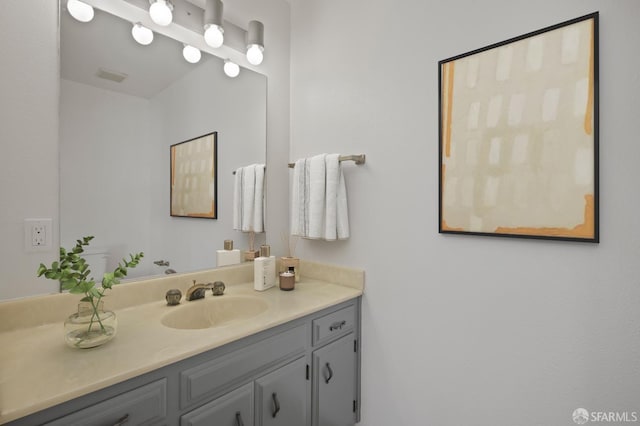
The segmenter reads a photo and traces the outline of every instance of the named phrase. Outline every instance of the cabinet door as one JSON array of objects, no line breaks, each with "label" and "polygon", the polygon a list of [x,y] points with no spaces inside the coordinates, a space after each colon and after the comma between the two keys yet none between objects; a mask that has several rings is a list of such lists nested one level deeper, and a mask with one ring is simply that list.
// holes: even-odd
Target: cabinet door
[{"label": "cabinet door", "polygon": [[313,357],[314,384],[313,401],[313,426],[351,426],[355,424],[355,413],[354,408],[356,397],[356,353],[354,349],[354,334],[350,333],[344,337],[314,352]]},{"label": "cabinet door", "polygon": [[306,376],[306,365],[305,358],[301,358],[282,367],[277,370],[262,377],[256,381],[256,406],[258,426],[302,426],[308,424],[308,382]]},{"label": "cabinet door", "polygon": [[182,416],[180,422],[181,426],[254,426],[253,411],[253,383],[249,383]]}]

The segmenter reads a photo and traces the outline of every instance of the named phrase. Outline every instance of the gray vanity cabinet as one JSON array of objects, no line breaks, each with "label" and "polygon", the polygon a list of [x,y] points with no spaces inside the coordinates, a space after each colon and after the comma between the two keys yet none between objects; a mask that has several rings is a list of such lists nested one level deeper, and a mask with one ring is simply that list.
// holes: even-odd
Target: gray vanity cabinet
[{"label": "gray vanity cabinet", "polygon": [[299,426],[308,424],[309,404],[308,382],[306,376],[307,364],[305,358],[301,358],[285,366],[256,380],[255,384],[256,398],[256,410],[257,426]]},{"label": "gray vanity cabinet", "polygon": [[357,402],[356,384],[357,376],[357,360],[356,343],[353,332],[313,352],[314,409],[312,426],[352,426],[356,422]]},{"label": "gray vanity cabinet", "polygon": [[271,328],[103,389],[11,422],[15,426],[51,425],[106,426],[119,425],[170,426],[353,426],[359,419],[359,315],[360,299],[356,298]]},{"label": "gray vanity cabinet", "polygon": [[253,399],[254,399],[253,388],[253,383],[249,383],[190,412],[182,416],[180,420],[180,426],[254,426]]}]

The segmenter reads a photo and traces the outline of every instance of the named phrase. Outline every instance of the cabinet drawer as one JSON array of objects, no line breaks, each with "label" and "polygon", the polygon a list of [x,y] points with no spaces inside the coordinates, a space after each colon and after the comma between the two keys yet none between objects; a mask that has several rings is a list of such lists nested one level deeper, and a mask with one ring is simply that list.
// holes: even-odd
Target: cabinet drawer
[{"label": "cabinet drawer", "polygon": [[253,399],[253,383],[249,383],[182,416],[180,420],[180,426],[190,426],[233,425],[254,426]]},{"label": "cabinet drawer", "polygon": [[297,355],[304,353],[308,334],[305,326],[301,325],[264,340],[259,341],[196,366],[185,370],[180,373],[180,404],[182,409],[205,398],[221,393],[250,380],[265,369],[285,362]]},{"label": "cabinet drawer", "polygon": [[349,331],[353,330],[356,321],[355,310],[355,306],[352,305],[326,315],[320,318],[313,320],[313,346],[327,342],[333,338],[344,334]]},{"label": "cabinet drawer", "polygon": [[86,408],[46,424],[48,426],[65,426],[116,425],[120,424],[139,425],[150,425],[163,419],[166,415],[166,405],[167,379],[161,379]]}]

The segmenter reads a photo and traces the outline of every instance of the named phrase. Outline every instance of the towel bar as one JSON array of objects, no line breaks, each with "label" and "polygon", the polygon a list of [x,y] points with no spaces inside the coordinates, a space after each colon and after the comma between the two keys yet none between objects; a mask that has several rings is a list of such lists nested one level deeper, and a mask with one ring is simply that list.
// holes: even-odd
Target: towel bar
[{"label": "towel bar", "polygon": [[[232,171],[232,174],[235,175],[236,174],[236,170]],[[266,167],[264,168],[265,170],[266,172]]]},{"label": "towel bar", "polygon": [[[365,164],[366,157],[365,154],[361,154],[357,155],[350,155],[340,156],[339,159],[340,162],[347,161],[354,161],[356,165],[360,165]],[[294,168],[295,167],[295,163],[288,163],[288,167],[290,168]]]}]

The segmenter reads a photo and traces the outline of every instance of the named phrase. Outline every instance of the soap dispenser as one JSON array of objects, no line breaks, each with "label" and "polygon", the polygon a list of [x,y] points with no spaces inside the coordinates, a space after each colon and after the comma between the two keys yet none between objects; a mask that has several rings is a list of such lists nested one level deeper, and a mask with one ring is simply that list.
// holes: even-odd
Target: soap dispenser
[{"label": "soap dispenser", "polygon": [[275,256],[270,255],[270,245],[262,245],[260,249],[260,256],[254,260],[254,289],[257,291],[263,291],[275,286],[276,278],[276,265]]},{"label": "soap dispenser", "polygon": [[241,258],[240,250],[236,249],[233,249],[233,240],[224,240],[224,250],[217,250],[216,256],[217,262],[218,267],[230,265],[240,264]]}]

